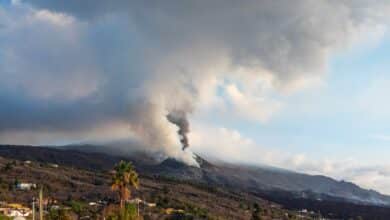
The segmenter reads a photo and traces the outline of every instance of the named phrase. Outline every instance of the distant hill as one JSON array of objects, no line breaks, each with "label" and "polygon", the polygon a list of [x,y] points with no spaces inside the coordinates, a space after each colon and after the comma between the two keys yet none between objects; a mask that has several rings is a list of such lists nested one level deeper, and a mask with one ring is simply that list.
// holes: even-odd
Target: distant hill
[{"label": "distant hill", "polygon": [[81,168],[91,170],[106,170],[111,169],[115,163],[119,161],[123,158],[113,156],[100,153],[86,152],[71,149],[65,150],[54,147],[42,146],[37,147],[33,146],[24,146],[4,145],[0,145],[0,156],[20,160],[32,160],[40,162],[44,162],[49,163],[66,165],[71,166],[77,168]]},{"label": "distant hill", "polygon": [[197,159],[200,165],[200,168],[189,166],[174,159],[170,158],[158,163],[146,154],[135,154],[121,157],[99,153],[99,146],[89,146],[68,146],[61,149],[50,147],[8,146],[0,146],[0,156],[22,160],[31,160],[42,161],[93,170],[107,170],[112,168],[115,163],[122,159],[127,159],[132,161],[141,174],[165,177],[183,181],[188,181],[215,186],[222,187],[265,195],[269,192],[286,192],[295,198],[312,199],[317,201],[326,200],[352,202],[358,204],[368,204],[384,206],[390,206],[390,197],[379,193],[375,191],[363,189],[353,183],[342,181],[337,181],[329,177],[314,175],[310,175],[266,167],[247,166],[232,164],[213,164],[198,156]]}]

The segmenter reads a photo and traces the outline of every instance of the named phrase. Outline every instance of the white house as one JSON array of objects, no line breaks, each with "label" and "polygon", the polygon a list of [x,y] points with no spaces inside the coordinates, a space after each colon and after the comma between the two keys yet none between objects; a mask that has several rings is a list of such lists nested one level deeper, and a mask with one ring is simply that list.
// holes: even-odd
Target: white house
[{"label": "white house", "polygon": [[139,198],[135,198],[127,201],[130,203],[136,204],[140,204],[140,203],[145,205],[149,207],[154,207],[157,205],[154,203],[150,203]]},{"label": "white house", "polygon": [[60,166],[57,164],[48,164],[53,168],[58,168]]},{"label": "white house", "polygon": [[30,183],[18,183],[16,187],[17,189],[22,190],[30,190],[36,188],[36,184]]}]

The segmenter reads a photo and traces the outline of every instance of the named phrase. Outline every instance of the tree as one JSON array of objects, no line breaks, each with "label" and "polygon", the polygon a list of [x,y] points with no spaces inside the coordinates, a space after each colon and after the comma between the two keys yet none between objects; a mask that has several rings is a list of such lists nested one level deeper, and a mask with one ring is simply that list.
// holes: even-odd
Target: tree
[{"label": "tree", "polygon": [[111,185],[111,189],[118,192],[119,197],[120,201],[120,207],[122,210],[124,206],[124,202],[130,198],[131,194],[131,188],[133,187],[137,189],[139,185],[139,182],[138,175],[135,170],[133,166],[130,162],[121,161],[114,167],[114,171],[112,177]]},{"label": "tree", "polygon": [[15,178],[14,181],[14,188],[17,188],[20,183],[19,179],[17,178]]},{"label": "tree", "polygon": [[254,203],[253,208],[252,218],[250,219],[255,220],[261,220],[262,218],[260,216],[260,206],[256,203]]},{"label": "tree", "polygon": [[77,219],[81,219],[80,218],[84,209],[84,204],[80,203],[82,202],[75,201],[71,200],[73,201],[69,201],[71,202],[69,203],[73,212],[77,215]]},{"label": "tree", "polygon": [[6,172],[11,170],[11,168],[12,170],[14,166],[13,163],[10,162],[6,163],[4,167],[1,169]]}]

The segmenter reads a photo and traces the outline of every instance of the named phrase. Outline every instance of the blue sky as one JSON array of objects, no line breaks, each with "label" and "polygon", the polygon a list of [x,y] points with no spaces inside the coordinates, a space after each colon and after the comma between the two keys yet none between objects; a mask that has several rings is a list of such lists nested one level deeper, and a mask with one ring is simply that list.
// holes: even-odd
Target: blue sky
[{"label": "blue sky", "polygon": [[[331,60],[330,65],[330,70],[326,78],[326,86],[316,93],[308,99],[303,98],[303,102],[312,102],[311,104],[319,107],[309,114],[299,112],[295,114],[293,109],[291,116],[282,117],[280,127],[292,127],[292,141],[295,148],[304,151],[312,151],[314,156],[319,157],[325,153],[334,157],[343,157],[356,156],[363,162],[367,161],[374,162],[380,160],[386,162],[385,152],[389,152],[388,142],[372,137],[376,135],[388,135],[389,127],[389,118],[387,114],[386,101],[386,93],[383,94],[374,92],[366,95],[367,91],[372,86],[376,86],[376,80],[388,80],[389,67],[388,57],[390,57],[389,39],[384,39],[381,43],[373,48],[366,49],[358,52],[352,51],[347,53],[334,56]],[[375,111],[371,112],[362,108],[360,105],[369,105],[374,104]],[[365,101],[373,100],[366,103],[359,103],[362,96],[366,96]],[[297,144],[294,140],[294,135],[302,137],[297,139]],[[376,88],[380,91],[388,88]]]},{"label": "blue sky", "polygon": [[[325,85],[317,88],[301,91],[284,98],[288,104],[270,120],[265,123],[252,122],[248,121],[216,122],[217,123],[225,123],[227,127],[237,129],[260,144],[298,153],[304,152],[317,159],[321,158],[325,155],[336,158],[355,157],[363,163],[369,163],[380,162],[387,163],[387,156],[390,151],[390,140],[385,140],[375,136],[387,136],[390,130],[389,116],[387,112],[386,94],[374,93],[367,94],[368,98],[372,100],[375,108],[374,112],[367,111],[360,106],[359,99],[367,93],[368,88],[378,80],[389,80],[390,65],[388,61],[390,54],[390,39],[386,37],[377,45],[362,49],[353,48],[348,51],[333,55],[329,64],[329,70],[323,80]],[[388,88],[376,88],[380,91]],[[304,107],[310,105],[310,110]],[[375,101],[380,97],[379,103]]]},{"label": "blue sky", "polygon": [[[282,154],[303,155],[313,161],[320,161],[329,160],[347,164],[352,160],[359,167],[388,166],[388,156],[390,152],[390,128],[389,105],[387,101],[387,95],[390,91],[390,80],[389,76],[390,66],[389,60],[390,54],[390,37],[386,35],[373,45],[360,45],[334,54],[330,57],[329,68],[322,80],[321,86],[295,92],[286,96],[281,95],[278,98],[286,102],[282,109],[265,122],[261,123],[249,120],[238,120],[234,118],[229,118],[216,114],[206,118],[215,124],[224,125],[227,129],[237,130],[244,136],[256,142],[256,145],[265,146]],[[382,181],[380,177],[373,177],[379,189],[386,193],[387,184],[378,184]],[[336,178],[348,180],[348,174],[334,174]],[[371,184],[361,180],[363,186],[371,188]],[[381,172],[381,168],[374,168],[374,173]],[[361,177],[366,180],[370,180],[371,175]],[[353,179],[359,182],[359,178]]]}]

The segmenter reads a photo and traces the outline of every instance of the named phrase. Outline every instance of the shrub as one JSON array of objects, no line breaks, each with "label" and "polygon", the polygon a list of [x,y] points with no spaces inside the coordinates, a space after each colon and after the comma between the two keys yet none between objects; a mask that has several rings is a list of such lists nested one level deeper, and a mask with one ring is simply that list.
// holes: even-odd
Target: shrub
[{"label": "shrub", "polygon": [[5,216],[1,214],[0,215],[0,220],[11,220],[12,218]]},{"label": "shrub", "polygon": [[72,219],[68,212],[66,210],[62,209],[54,210],[56,209],[51,209],[48,214],[47,219],[50,220],[70,220]]},{"label": "shrub", "polygon": [[70,206],[72,210],[77,216],[81,217],[82,214],[85,208],[85,204],[84,204],[81,202],[76,201],[72,200],[73,201],[70,201],[68,205],[70,205]]},{"label": "shrub", "polygon": [[3,171],[5,171],[6,172],[11,170],[11,168],[12,170],[14,166],[13,163],[7,162],[9,163],[5,163],[7,164],[3,167]]},{"label": "shrub", "polygon": [[137,216],[137,209],[136,204],[125,204],[125,206],[124,208],[120,210],[120,209],[115,212],[109,213],[107,217],[105,218],[108,220],[134,220],[138,219]]}]

